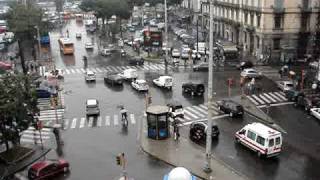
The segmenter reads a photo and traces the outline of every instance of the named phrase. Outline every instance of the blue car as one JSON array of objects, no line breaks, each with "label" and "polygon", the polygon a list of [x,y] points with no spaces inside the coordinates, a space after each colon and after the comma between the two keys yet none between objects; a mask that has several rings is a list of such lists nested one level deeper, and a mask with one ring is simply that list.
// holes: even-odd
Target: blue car
[{"label": "blue car", "polygon": [[51,93],[48,91],[44,89],[36,89],[37,98],[50,98],[51,97]]}]

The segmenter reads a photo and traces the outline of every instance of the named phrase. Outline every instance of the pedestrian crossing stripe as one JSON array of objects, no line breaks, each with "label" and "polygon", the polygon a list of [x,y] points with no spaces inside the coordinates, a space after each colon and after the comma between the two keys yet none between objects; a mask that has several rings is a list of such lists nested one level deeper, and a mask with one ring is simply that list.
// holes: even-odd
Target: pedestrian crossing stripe
[{"label": "pedestrian crossing stripe", "polygon": [[83,128],[85,125],[85,118],[81,118],[81,119],[80,123],[79,128]]},{"label": "pedestrian crossing stripe", "polygon": [[132,124],[135,124],[136,123],[135,119],[134,114],[130,114],[130,119]]},{"label": "pedestrian crossing stripe", "polygon": [[52,129],[46,128],[42,128],[40,131],[35,129],[35,128],[31,126],[32,127],[30,127],[21,133],[22,134],[20,138],[20,143],[30,143],[34,144],[35,143],[40,144],[42,139],[42,142],[46,141],[51,139],[52,135]]},{"label": "pedestrian crossing stripe", "polygon": [[188,115],[186,116],[190,116],[195,119],[200,118],[192,113],[193,112],[187,111],[189,110],[185,108],[184,110],[185,116]]},{"label": "pedestrian crossing stripe", "polygon": [[264,93],[256,95],[255,94],[253,95],[247,96],[248,99],[257,106],[259,106],[267,104],[279,103],[288,101],[288,100],[283,92],[271,92],[267,93]]},{"label": "pedestrian crossing stripe", "polygon": [[105,126],[106,124],[106,126],[110,126],[110,116],[106,116]]},{"label": "pedestrian crossing stripe", "polygon": [[81,70],[80,69],[76,69],[77,73],[81,73]]},{"label": "pedestrian crossing stripe", "polygon": [[75,73],[75,70],[74,69],[70,69],[71,72],[74,73]]},{"label": "pedestrian crossing stripe", "polygon": [[90,118],[89,116],[88,127],[92,127],[93,125],[93,117],[91,116]]},{"label": "pedestrian crossing stripe", "polygon": [[117,126],[119,124],[118,119],[118,115],[114,115],[114,125]]},{"label": "pedestrian crossing stripe", "polygon": [[70,73],[69,69],[65,69],[63,70],[67,73],[65,74],[70,74]]},{"label": "pedestrian crossing stripe", "polygon": [[195,115],[199,117],[205,117],[205,115],[203,114],[201,114],[196,111],[195,110],[193,107],[187,107],[186,109],[192,113],[194,114],[192,115]]},{"label": "pedestrian crossing stripe", "polygon": [[81,68],[82,73],[85,73],[86,72],[84,68]]},{"label": "pedestrian crossing stripe", "polygon": [[77,118],[74,118],[72,121],[71,128],[75,128],[77,123]]},{"label": "pedestrian crossing stripe", "polygon": [[98,117],[97,123],[97,127],[101,127],[102,123],[102,118],[100,117]]}]

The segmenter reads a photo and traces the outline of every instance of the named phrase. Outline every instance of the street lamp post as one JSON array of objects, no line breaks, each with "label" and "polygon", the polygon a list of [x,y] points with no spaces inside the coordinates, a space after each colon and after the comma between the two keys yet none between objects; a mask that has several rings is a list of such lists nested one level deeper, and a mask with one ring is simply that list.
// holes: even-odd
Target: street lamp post
[{"label": "street lamp post", "polygon": [[167,0],[164,0],[165,14],[165,41],[166,45],[165,54],[165,67],[167,68],[168,52],[168,24],[167,20],[168,22],[167,7]]},{"label": "street lamp post", "polygon": [[38,49],[39,47],[38,51],[39,49],[38,54],[38,58],[40,61],[41,55],[41,49],[40,34],[39,27],[37,26],[35,26],[35,28],[37,31],[37,35]]},{"label": "street lamp post", "polygon": [[209,39],[209,63],[208,82],[208,108],[208,117],[207,115],[208,122],[208,126],[206,140],[206,155],[204,168],[203,170],[208,173],[212,171],[211,168],[211,156],[212,136],[212,123],[213,125],[212,118],[212,111],[213,93],[213,89],[212,85],[213,77],[213,8],[214,10],[213,4],[213,0],[211,0],[210,3],[210,20]]}]

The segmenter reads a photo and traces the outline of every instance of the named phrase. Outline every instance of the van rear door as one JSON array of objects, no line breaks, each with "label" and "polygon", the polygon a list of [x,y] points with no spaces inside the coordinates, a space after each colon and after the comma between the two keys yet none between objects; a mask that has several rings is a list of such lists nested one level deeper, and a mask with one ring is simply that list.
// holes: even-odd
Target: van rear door
[{"label": "van rear door", "polygon": [[280,135],[278,136],[270,137],[268,141],[268,150],[267,155],[271,154],[275,154],[280,153],[282,144],[282,139]]}]

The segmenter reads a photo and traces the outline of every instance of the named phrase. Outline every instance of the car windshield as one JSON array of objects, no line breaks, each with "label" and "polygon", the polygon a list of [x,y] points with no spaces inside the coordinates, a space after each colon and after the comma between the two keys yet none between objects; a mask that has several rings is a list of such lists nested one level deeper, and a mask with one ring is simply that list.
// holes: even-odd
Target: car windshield
[{"label": "car windshield", "polygon": [[291,87],[293,87],[293,84],[286,84],[286,86]]}]

